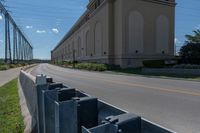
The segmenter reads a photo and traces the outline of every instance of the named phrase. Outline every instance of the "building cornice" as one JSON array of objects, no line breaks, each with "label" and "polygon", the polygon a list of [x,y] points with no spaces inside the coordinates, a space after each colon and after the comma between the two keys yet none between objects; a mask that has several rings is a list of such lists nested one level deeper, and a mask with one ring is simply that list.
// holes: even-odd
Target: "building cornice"
[{"label": "building cornice", "polygon": [[144,1],[153,3],[160,4],[170,6],[171,6],[175,7],[176,5],[176,4],[175,0],[141,0]]},{"label": "building cornice", "polygon": [[[96,10],[94,6],[96,5],[94,4],[98,1],[96,0],[91,0],[87,6],[88,9],[84,12],[84,13],[77,21],[69,31],[61,40],[55,47],[52,51],[56,50],[60,45],[62,45],[63,42],[67,39],[79,28],[84,24],[86,23],[89,18],[90,17],[92,17],[89,15],[93,14],[95,10]],[[109,0],[100,0],[102,3],[98,6],[102,6],[102,4],[106,1],[111,1]]]},{"label": "building cornice", "polygon": [[[95,2],[96,4],[97,0],[90,0],[90,1],[87,6],[87,9],[83,14],[77,21],[69,31],[61,40],[55,47],[52,51],[54,51],[68,38],[79,28],[84,24],[86,23],[89,18],[93,16],[96,12],[96,9],[98,9],[106,3],[106,2],[111,3],[117,0],[99,0],[101,1],[101,5],[100,3],[99,7],[95,7]],[[141,0],[139,1],[144,1],[153,3],[165,5],[174,7],[175,6],[176,6],[175,0]]]}]

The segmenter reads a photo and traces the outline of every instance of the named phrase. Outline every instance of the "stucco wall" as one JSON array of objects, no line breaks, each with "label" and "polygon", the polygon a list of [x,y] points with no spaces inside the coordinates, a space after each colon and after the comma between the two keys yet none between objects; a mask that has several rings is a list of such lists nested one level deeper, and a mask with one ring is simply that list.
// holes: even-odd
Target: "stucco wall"
[{"label": "stucco wall", "polygon": [[[119,27],[122,32],[120,36],[122,37],[119,44],[118,49],[116,49],[116,54],[122,47],[122,58],[124,58],[121,65],[126,67],[129,66],[140,66],[141,64],[139,60],[161,58],[172,58],[174,54],[174,16],[175,10],[174,6],[165,5],[141,0],[118,0],[118,3],[120,3],[122,13],[120,19],[123,21],[115,26]],[[130,27],[130,22],[133,26],[136,31],[129,31],[134,29]],[[137,16],[131,18],[134,14]],[[117,25],[121,25],[122,27],[118,26]]]},{"label": "stucco wall", "polygon": [[104,0],[101,6],[100,6],[91,13],[90,13],[88,21],[84,24],[69,37],[57,48],[53,50],[52,56],[54,60],[73,60],[73,51],[74,49],[75,60],[80,61],[96,62],[113,64],[122,66],[123,67],[135,67],[142,66],[142,61],[150,59],[160,59],[173,58],[174,54],[174,25],[175,5],[174,0],[166,1],[155,2],[155,0]]},{"label": "stucco wall", "polygon": [[[105,3],[89,16],[90,17],[88,21],[83,25],[72,35],[61,44],[53,53],[53,54],[58,57],[54,57],[58,60],[73,60],[73,49],[75,50],[74,52],[75,56],[75,60],[79,61],[91,61],[100,60],[100,62],[103,62],[108,63],[109,48],[108,27],[108,5],[109,4]],[[80,42],[79,46],[82,48],[78,48],[78,40],[79,38]],[[63,55],[66,58],[62,58]],[[81,55],[78,54],[80,51]]]}]

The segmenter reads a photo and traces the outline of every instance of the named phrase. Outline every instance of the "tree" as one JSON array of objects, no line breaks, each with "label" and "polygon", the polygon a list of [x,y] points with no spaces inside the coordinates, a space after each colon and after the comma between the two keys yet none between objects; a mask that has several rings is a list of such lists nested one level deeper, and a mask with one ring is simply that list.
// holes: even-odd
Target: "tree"
[{"label": "tree", "polygon": [[200,64],[200,43],[187,43],[186,45],[182,46],[180,50],[180,54],[182,58],[184,63],[195,64]]},{"label": "tree", "polygon": [[188,35],[184,36],[188,39],[187,40],[184,46],[181,47],[180,52],[180,56],[182,57],[182,61],[185,63],[196,64],[200,64],[200,30],[193,31],[194,33],[194,35]]},{"label": "tree", "polygon": [[187,42],[190,43],[200,43],[200,30],[196,30],[192,32],[194,32],[194,35],[185,35],[186,39],[187,37]]}]

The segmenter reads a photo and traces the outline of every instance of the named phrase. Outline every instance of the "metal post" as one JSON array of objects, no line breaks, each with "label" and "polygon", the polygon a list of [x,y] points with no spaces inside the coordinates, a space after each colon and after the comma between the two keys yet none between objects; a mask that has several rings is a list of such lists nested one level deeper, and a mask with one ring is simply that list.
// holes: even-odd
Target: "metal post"
[{"label": "metal post", "polygon": [[[4,14],[5,16],[5,62],[7,63],[11,63],[13,57],[13,61],[15,64],[15,61],[20,59],[23,60],[29,60],[30,57],[32,53],[30,53],[29,48],[29,44],[32,52],[32,48],[30,44],[25,37],[21,31],[18,27],[13,19],[5,8],[3,4],[0,1],[0,12]],[[11,51],[12,47],[11,49],[10,34],[10,22],[13,26],[13,50]],[[13,51],[13,55],[12,53]]]},{"label": "metal post", "polygon": [[8,35],[7,32],[7,23],[8,25],[7,20],[7,14],[5,14],[5,63],[7,63],[8,56],[7,52],[8,52],[7,48],[8,50],[8,46],[7,35]]},{"label": "metal post", "polygon": [[10,32],[9,19],[8,14],[5,14],[5,62],[7,63],[11,63],[12,58],[11,55],[11,51],[10,36]]},{"label": "metal post", "polygon": [[27,42],[25,40],[25,59],[27,62]]},{"label": "metal post", "polygon": [[18,38],[19,40],[18,35],[19,34],[16,29],[16,61],[18,62],[19,61],[18,48],[19,43],[18,42]]},{"label": "metal post", "polygon": [[17,42],[16,37],[16,26],[13,26],[13,63],[16,63],[16,49],[17,45],[16,47],[17,43],[16,40]]},{"label": "metal post", "polygon": [[7,34],[8,32],[8,37],[7,40],[8,38],[8,42],[9,56],[9,63],[11,63],[12,62],[11,49],[10,36],[10,28],[9,17],[7,23],[8,23],[7,26],[8,30]]},{"label": "metal post", "polygon": [[18,59],[21,60],[21,35],[18,31]]},{"label": "metal post", "polygon": [[21,59],[23,62],[23,37],[21,37]]}]

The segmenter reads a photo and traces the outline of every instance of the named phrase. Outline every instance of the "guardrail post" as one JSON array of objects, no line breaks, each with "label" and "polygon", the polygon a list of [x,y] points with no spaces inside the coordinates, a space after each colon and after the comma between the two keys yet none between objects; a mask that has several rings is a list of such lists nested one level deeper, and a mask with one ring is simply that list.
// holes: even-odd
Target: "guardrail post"
[{"label": "guardrail post", "polygon": [[128,113],[114,106],[99,100],[73,88],[69,88],[60,83],[52,83],[52,79],[44,75],[36,76],[37,103],[37,118],[38,132],[41,133],[133,133],[131,132],[138,133],[153,133],[157,132],[162,133],[171,133],[173,132],[166,129],[148,121],[136,115]]},{"label": "guardrail post", "polygon": [[44,105],[44,99],[42,95],[42,90],[45,90],[47,87],[46,76],[44,75],[39,75],[37,76],[36,77],[36,82],[37,98],[37,116],[38,114],[37,119],[38,129],[38,133],[45,133],[43,120],[44,113],[43,109]]}]

